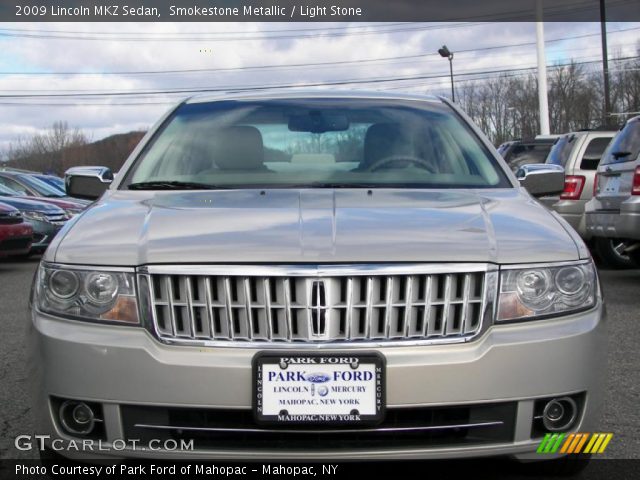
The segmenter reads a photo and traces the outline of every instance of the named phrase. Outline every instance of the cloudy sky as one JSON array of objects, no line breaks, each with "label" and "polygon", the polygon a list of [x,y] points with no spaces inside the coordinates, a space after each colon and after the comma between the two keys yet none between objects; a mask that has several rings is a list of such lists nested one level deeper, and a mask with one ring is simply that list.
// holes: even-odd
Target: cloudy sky
[{"label": "cloudy sky", "polygon": [[[333,88],[353,88],[443,94],[449,94],[448,62],[436,53],[444,43],[454,52],[454,72],[459,82],[485,78],[502,70],[532,67],[536,64],[535,23],[410,23],[401,24],[339,23],[304,24],[288,23],[0,23],[0,152],[19,136],[28,136],[49,127],[54,121],[62,120],[83,130],[94,140],[116,133],[148,128],[171,104],[191,94],[185,92],[159,93],[173,90],[226,89],[280,85],[301,85],[346,82]],[[574,60],[581,62],[599,61],[601,55],[598,23],[545,23],[547,64],[551,65]],[[610,58],[636,56],[640,47],[640,23],[608,23]]]}]

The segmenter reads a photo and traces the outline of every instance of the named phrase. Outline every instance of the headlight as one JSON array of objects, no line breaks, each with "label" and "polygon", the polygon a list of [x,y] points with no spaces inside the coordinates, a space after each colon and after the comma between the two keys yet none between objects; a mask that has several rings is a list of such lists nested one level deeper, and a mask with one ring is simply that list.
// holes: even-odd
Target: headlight
[{"label": "headlight", "polygon": [[83,211],[82,210],[76,209],[64,209],[66,216],[70,219],[79,214]]},{"label": "headlight", "polygon": [[501,321],[532,318],[542,316],[562,314],[594,307],[596,300],[597,284],[594,264],[590,261],[585,263],[556,266],[550,266],[510,269],[501,271],[499,302],[497,320]]},{"label": "headlight", "polygon": [[49,221],[45,215],[43,213],[31,211],[26,211],[22,212],[24,218],[27,219],[35,221],[47,222]]},{"label": "headlight", "polygon": [[134,277],[133,273],[65,268],[44,264],[39,268],[37,286],[37,305],[41,311],[68,318],[110,321],[138,324],[139,320]]}]

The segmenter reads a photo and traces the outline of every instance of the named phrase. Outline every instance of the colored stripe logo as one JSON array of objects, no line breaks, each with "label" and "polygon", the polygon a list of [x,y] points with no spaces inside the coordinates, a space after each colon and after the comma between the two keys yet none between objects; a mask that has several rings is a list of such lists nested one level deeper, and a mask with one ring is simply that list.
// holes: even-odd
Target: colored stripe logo
[{"label": "colored stripe logo", "polygon": [[543,439],[537,449],[537,453],[548,454],[577,454],[581,453],[588,454],[600,454],[604,452],[613,436],[613,433],[573,433],[569,434],[559,433],[554,434],[548,433]]}]

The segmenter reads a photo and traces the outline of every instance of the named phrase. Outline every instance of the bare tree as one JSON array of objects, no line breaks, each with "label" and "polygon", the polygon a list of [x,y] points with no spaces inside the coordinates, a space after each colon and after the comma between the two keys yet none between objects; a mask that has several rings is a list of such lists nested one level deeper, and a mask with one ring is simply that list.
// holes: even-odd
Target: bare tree
[{"label": "bare tree", "polygon": [[71,129],[65,121],[56,121],[44,133],[36,134],[29,138],[21,137],[11,143],[6,154],[6,159],[15,166],[42,171],[56,172],[60,166],[64,164],[66,156],[71,148],[86,145],[89,141],[88,136],[78,129]]}]

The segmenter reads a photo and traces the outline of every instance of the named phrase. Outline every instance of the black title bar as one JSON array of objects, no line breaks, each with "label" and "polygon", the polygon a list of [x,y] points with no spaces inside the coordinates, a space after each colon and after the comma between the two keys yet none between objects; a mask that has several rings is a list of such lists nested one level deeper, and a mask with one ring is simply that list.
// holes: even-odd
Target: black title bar
[{"label": "black title bar", "polygon": [[[288,22],[292,21],[301,22],[423,22],[468,21],[472,22],[519,21],[573,22],[600,21],[600,0],[378,0],[345,0],[317,1],[273,0],[267,1],[249,0],[0,0],[0,22],[75,22]],[[640,21],[639,0],[605,0],[607,21]]]}]

